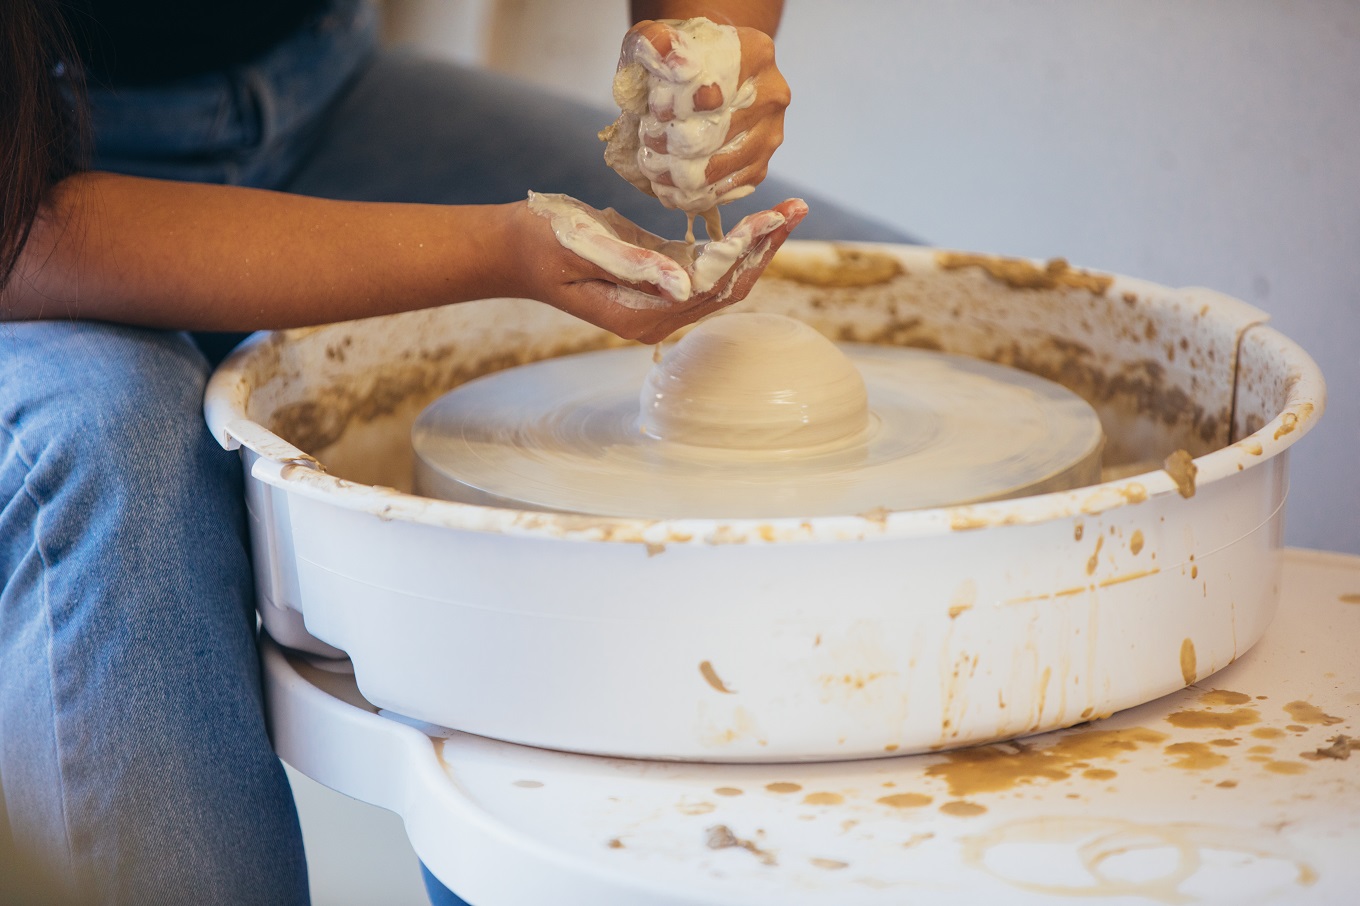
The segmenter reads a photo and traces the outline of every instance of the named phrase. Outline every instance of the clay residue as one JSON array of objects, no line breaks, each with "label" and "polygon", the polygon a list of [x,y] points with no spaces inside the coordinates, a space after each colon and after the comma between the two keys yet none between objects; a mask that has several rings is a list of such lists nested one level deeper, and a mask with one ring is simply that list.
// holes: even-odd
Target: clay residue
[{"label": "clay residue", "polygon": [[544,353],[526,349],[478,358],[468,355],[469,351],[455,345],[404,354],[374,371],[350,376],[341,384],[310,389],[308,398],[279,406],[272,414],[267,427],[272,431],[307,453],[316,453],[338,441],[353,422],[364,423],[395,412],[402,406],[428,402],[440,394],[484,375],[537,360],[620,345],[621,341],[611,335],[604,334],[588,339],[565,343]]},{"label": "clay residue", "polygon": [[941,252],[936,255],[937,266],[947,271],[970,267],[981,268],[990,278],[1016,289],[1052,289],[1060,286],[1086,290],[1096,295],[1103,295],[1113,282],[1113,277],[1072,268],[1064,258],[1050,259],[1042,268],[1026,260],[966,253]]},{"label": "clay residue", "polygon": [[776,255],[764,272],[762,279],[781,279],[809,286],[824,288],[863,287],[885,284],[906,272],[899,258],[885,252],[834,246],[835,261],[790,251]]},{"label": "clay residue", "polygon": [[716,810],[717,806],[713,803],[705,801],[682,801],[676,805],[676,810],[685,815],[696,816],[710,813]]},{"label": "clay residue", "polygon": [[957,817],[974,817],[985,813],[987,808],[979,804],[962,800],[956,800],[942,804],[939,809],[941,813]]},{"label": "clay residue", "polygon": [[1285,705],[1284,709],[1294,721],[1300,724],[1307,724],[1329,726],[1343,722],[1343,718],[1326,714],[1314,705],[1304,701],[1294,701]]},{"label": "clay residue", "polygon": [[717,795],[727,797],[733,797],[743,795],[743,789],[732,787],[718,787],[712,791]]},{"label": "clay residue", "polygon": [[1190,770],[1203,770],[1222,766],[1228,762],[1228,757],[1211,749],[1209,745],[1197,742],[1181,742],[1166,746],[1164,752],[1175,759],[1171,763],[1172,767]]},{"label": "clay residue", "polygon": [[1298,420],[1298,416],[1292,412],[1286,412],[1281,417],[1281,423],[1274,433],[1273,438],[1277,440],[1295,430]]},{"label": "clay residue", "polygon": [[1104,540],[1103,536],[1098,536],[1094,551],[1089,558],[1086,565],[1086,574],[1089,576],[1094,574],[1098,567],[1100,553],[1103,546]]},{"label": "clay residue", "polygon": [[1301,757],[1315,761],[1328,759],[1335,760],[1348,760],[1352,752],[1360,748],[1360,739],[1354,739],[1345,735],[1338,735],[1328,740],[1329,745],[1325,747],[1320,747],[1310,752],[1301,753]]},{"label": "clay residue", "polygon": [[947,753],[944,761],[927,767],[926,775],[940,778],[946,782],[952,795],[960,797],[1004,791],[1039,781],[1062,781],[1091,766],[1092,761],[1116,759],[1143,746],[1161,743],[1167,738],[1166,734],[1140,727],[1117,730],[1086,730],[1061,737],[1050,746],[1039,748],[1019,743],[978,747]]},{"label": "clay residue", "polygon": [[829,806],[844,804],[844,795],[833,792],[813,792],[805,796],[803,800],[803,804],[810,805],[822,805]]},{"label": "clay residue", "polygon": [[1130,540],[1130,550],[1132,554],[1136,556],[1141,553],[1144,546],[1144,537],[1141,530],[1135,530]]},{"label": "clay residue", "polygon": [[1171,383],[1164,364],[1151,358],[1120,362],[1108,362],[1085,344],[1057,337],[1046,337],[1024,349],[1017,341],[994,348],[985,357],[1000,364],[1010,365],[1062,384],[1080,395],[1094,406],[1127,410],[1133,415],[1146,416],[1178,430],[1181,425],[1201,441],[1206,451],[1227,441],[1223,434],[1229,422],[1229,414],[1226,408],[1212,412],[1182,388]]},{"label": "clay residue", "polygon": [[1198,469],[1189,453],[1182,449],[1178,449],[1164,460],[1163,468],[1176,484],[1178,492],[1185,498],[1190,498],[1194,496],[1196,489],[1195,483]]},{"label": "clay residue", "polygon": [[1301,762],[1289,761],[1268,761],[1262,765],[1263,769],[1269,772],[1289,776],[1293,776],[1301,774],[1307,771],[1309,767]]},{"label": "clay residue", "polygon": [[756,856],[763,865],[773,866],[778,863],[774,854],[760,848],[757,844],[750,840],[737,837],[728,826],[719,824],[706,829],[706,846],[711,849],[739,848],[744,849]]},{"label": "clay residue", "polygon": [[908,792],[888,795],[875,800],[880,804],[895,808],[912,808],[923,807],[932,803],[933,797],[919,793]]},{"label": "clay residue", "polygon": [[1193,642],[1190,638],[1185,638],[1180,649],[1180,665],[1183,678],[1186,685],[1194,683],[1197,678],[1197,663],[1196,654]]},{"label": "clay residue", "polygon": [[1227,690],[1214,689],[1204,693],[1199,697],[1199,701],[1206,706],[1238,706],[1248,704],[1252,701],[1251,696],[1243,693]]},{"label": "clay residue", "polygon": [[721,693],[728,694],[735,694],[733,690],[728,687],[717,674],[710,661],[705,660],[699,664],[699,671],[705,680],[712,688]]},{"label": "clay residue", "polygon": [[838,860],[822,858],[810,858],[809,861],[813,866],[827,870],[840,870],[848,867],[850,863]]},{"label": "clay residue", "polygon": [[1360,604],[1360,594],[1343,594],[1338,597],[1339,603],[1352,604]]},{"label": "clay residue", "polygon": [[790,782],[773,782],[765,785],[765,789],[770,792],[784,794],[797,792],[802,790],[802,785]]},{"label": "clay residue", "polygon": [[[1109,900],[1157,901],[1174,904],[1199,900],[1181,887],[1200,874],[1209,853],[1224,854],[1243,865],[1263,860],[1280,861],[1293,866],[1293,877],[1275,889],[1261,891],[1265,899],[1293,902],[1290,892],[1317,883],[1317,871],[1300,859],[1286,841],[1265,836],[1255,827],[1240,828],[1186,823],[1140,823],[1116,818],[1042,816],[1010,822],[962,839],[964,863],[1016,888],[1071,902],[1102,902]],[[1132,853],[1164,850],[1174,853],[1174,858],[1152,862],[1137,874],[1118,871],[1119,857]],[[1074,860],[1082,870],[1054,873],[1054,878],[1040,881],[1030,866],[1038,859],[1065,866]],[[1028,856],[1025,860],[990,858],[993,849],[1025,846]]]},{"label": "clay residue", "polygon": [[1193,710],[1185,710],[1174,712],[1166,717],[1167,722],[1181,729],[1214,729],[1231,730],[1260,722],[1261,718],[1260,713],[1255,708],[1243,707],[1224,712]]}]

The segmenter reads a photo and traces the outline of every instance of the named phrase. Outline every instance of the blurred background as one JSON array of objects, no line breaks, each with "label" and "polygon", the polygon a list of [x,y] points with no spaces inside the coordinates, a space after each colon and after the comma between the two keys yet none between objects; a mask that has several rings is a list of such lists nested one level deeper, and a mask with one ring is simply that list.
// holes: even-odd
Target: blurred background
[{"label": "blurred background", "polygon": [[[1360,62],[1360,3],[1355,0],[1106,0],[838,0],[788,0],[777,42],[779,63],[794,93],[774,171],[935,245],[1024,257],[1065,257],[1076,264],[1178,286],[1206,286],[1255,304],[1317,360],[1329,384],[1328,412],[1317,429],[1292,452],[1286,543],[1360,554]],[[625,0],[384,0],[388,44],[498,71],[601,107],[600,128],[612,120],[610,83],[627,17]],[[342,798],[295,774],[317,904],[424,903],[414,859],[395,816]]]}]

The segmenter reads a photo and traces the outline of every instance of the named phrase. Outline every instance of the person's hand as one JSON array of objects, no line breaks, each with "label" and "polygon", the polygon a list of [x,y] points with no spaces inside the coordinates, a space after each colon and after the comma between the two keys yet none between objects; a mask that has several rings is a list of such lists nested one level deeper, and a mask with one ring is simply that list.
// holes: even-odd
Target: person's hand
[{"label": "person's hand", "polygon": [[[789,87],[775,64],[773,40],[759,29],[721,27],[726,34],[695,35],[664,22],[645,20],[635,25],[625,36],[614,90],[622,115],[600,135],[607,140],[606,161],[642,191],[655,195],[666,205],[695,215],[749,194],[765,177],[771,156],[783,140],[783,117],[790,100]],[[739,48],[739,68],[721,65]]]},{"label": "person's hand", "polygon": [[542,301],[627,339],[656,344],[681,327],[746,296],[779,247],[808,212],[802,200],[792,199],[743,219],[722,240],[694,245],[662,239],[610,210],[599,211],[567,195],[532,195],[530,203],[512,206],[514,241],[510,245],[519,258],[508,265],[522,282],[514,286],[516,293]]}]

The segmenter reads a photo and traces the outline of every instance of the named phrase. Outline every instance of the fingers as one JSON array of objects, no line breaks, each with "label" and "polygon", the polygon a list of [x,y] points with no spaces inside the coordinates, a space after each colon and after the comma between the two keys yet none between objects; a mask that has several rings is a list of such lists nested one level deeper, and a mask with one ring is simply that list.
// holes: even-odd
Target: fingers
[{"label": "fingers", "polygon": [[[683,326],[746,296],[777,250],[808,212],[803,201],[791,198],[769,210],[746,216],[721,240],[704,243],[693,262],[683,266],[674,256],[682,254],[681,244],[667,243],[635,226],[612,210],[600,212],[570,197],[533,194],[528,205],[537,226],[531,226],[525,247],[540,277],[532,296],[625,338],[656,342]],[[647,248],[627,241],[631,238],[661,243],[659,248]],[[528,246],[540,242],[537,253]],[[543,227],[551,224],[551,236]]]},{"label": "fingers", "polygon": [[[743,299],[747,296],[778,250],[808,213],[807,205],[799,199],[790,199],[777,205],[770,211],[760,212],[743,219],[729,234],[750,230],[759,236],[707,293],[696,293],[692,304],[681,310],[668,311],[659,320],[633,338],[645,343],[659,343],[681,328]],[[759,235],[770,222],[779,222],[777,226]],[[778,221],[768,215],[779,217]]]}]

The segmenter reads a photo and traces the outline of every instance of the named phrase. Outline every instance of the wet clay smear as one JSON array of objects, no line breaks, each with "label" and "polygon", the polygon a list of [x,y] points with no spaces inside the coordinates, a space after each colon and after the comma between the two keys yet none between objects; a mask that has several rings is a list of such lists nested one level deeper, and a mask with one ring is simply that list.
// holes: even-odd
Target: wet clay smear
[{"label": "wet clay smear", "polygon": [[942,252],[936,256],[938,266],[945,271],[971,267],[981,268],[993,279],[1015,289],[1049,289],[1067,287],[1086,290],[1097,295],[1103,295],[1114,280],[1110,277],[1073,268],[1062,258],[1050,259],[1042,268],[1027,260],[963,253]]},{"label": "wet clay smear", "polygon": [[1181,449],[1174,452],[1164,460],[1163,469],[1176,483],[1177,489],[1181,496],[1187,499],[1193,497],[1196,491],[1196,480],[1198,469],[1188,451]]},{"label": "wet clay smear", "polygon": [[699,671],[707,684],[717,691],[726,694],[734,694],[734,690],[727,687],[727,686],[718,675],[710,662],[706,660],[699,663]]},{"label": "wet clay smear", "polygon": [[1013,743],[967,749],[944,754],[945,761],[928,767],[925,774],[942,779],[954,797],[960,798],[1009,790],[1038,781],[1061,781],[1081,772],[1097,760],[1113,760],[1144,746],[1160,744],[1167,739],[1166,734],[1140,727],[1118,730],[1087,730],[1062,737],[1052,745],[1042,748]]},{"label": "wet clay smear", "polygon": [[757,858],[762,864],[772,866],[777,865],[777,860],[774,854],[761,848],[753,841],[737,837],[728,826],[720,824],[708,828],[705,832],[706,836],[705,845],[711,849],[740,848],[749,852]]},{"label": "wet clay smear", "polygon": [[862,287],[884,284],[905,272],[899,259],[887,253],[869,250],[863,250],[837,246],[833,248],[835,259],[830,261],[808,255],[776,255],[765,271],[763,277],[787,280],[809,286],[829,288]]},{"label": "wet clay smear", "polygon": [[1293,701],[1284,706],[1285,710],[1296,723],[1329,726],[1344,722],[1342,718],[1327,714],[1316,706],[1306,701]]},{"label": "wet clay smear", "polygon": [[1360,748],[1360,739],[1356,739],[1343,735],[1338,735],[1328,740],[1329,746],[1320,747],[1313,751],[1301,753],[1301,757],[1307,760],[1317,761],[1326,760],[1348,760],[1352,752]]}]

